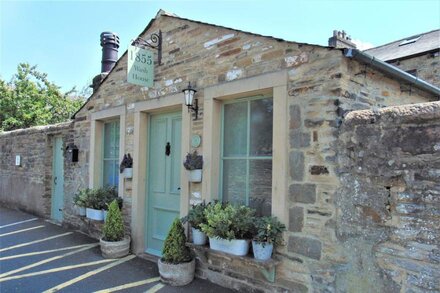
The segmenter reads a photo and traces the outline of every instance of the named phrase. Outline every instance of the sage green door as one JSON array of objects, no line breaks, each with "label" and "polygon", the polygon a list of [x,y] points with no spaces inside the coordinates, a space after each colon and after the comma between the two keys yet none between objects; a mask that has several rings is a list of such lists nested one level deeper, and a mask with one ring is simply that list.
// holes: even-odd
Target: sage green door
[{"label": "sage green door", "polygon": [[63,142],[61,137],[54,137],[53,144],[53,149],[52,172],[52,189],[51,212],[51,218],[58,222],[62,222],[63,218],[63,211],[64,203],[63,205],[64,191],[64,170],[63,166],[64,162],[63,151]]},{"label": "sage green door", "polygon": [[146,212],[146,252],[154,255],[161,256],[164,241],[171,225],[175,218],[180,216],[180,172],[182,164],[181,153],[181,126],[182,120],[180,112],[176,113],[164,114],[151,116],[150,123],[148,145],[147,189]]}]

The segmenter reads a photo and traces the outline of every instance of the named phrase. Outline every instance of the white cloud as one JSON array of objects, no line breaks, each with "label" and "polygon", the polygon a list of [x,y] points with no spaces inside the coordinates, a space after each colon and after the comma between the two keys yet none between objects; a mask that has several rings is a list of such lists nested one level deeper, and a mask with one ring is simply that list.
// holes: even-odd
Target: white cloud
[{"label": "white cloud", "polygon": [[360,40],[354,39],[352,39],[352,41],[355,45],[356,43],[357,49],[358,49],[362,51],[368,49],[375,47],[376,46],[371,43],[367,42],[365,42]]}]

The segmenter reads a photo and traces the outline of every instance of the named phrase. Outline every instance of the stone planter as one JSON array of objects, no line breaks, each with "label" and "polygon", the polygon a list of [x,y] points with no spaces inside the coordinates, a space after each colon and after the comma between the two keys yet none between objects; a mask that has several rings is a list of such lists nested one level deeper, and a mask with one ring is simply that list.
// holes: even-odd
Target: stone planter
[{"label": "stone planter", "polygon": [[227,240],[225,239],[219,238],[213,237],[215,238],[209,238],[210,242],[210,249],[220,251],[234,255],[240,256],[244,256],[248,254],[249,250],[249,246],[250,240],[238,239]]},{"label": "stone planter", "polygon": [[158,267],[160,275],[161,281],[166,284],[173,286],[183,286],[191,283],[194,278],[195,268],[195,259],[193,259],[189,262],[177,264],[172,264],[163,262],[160,258],[158,261]]},{"label": "stone planter", "polygon": [[205,245],[207,240],[207,237],[205,233],[204,233],[200,230],[193,227],[192,228],[192,233],[193,243],[197,245]]},{"label": "stone planter", "polygon": [[189,173],[188,178],[189,182],[193,182],[197,183],[202,181],[202,169],[196,169],[194,170],[189,170]]},{"label": "stone planter", "polygon": [[90,208],[86,208],[86,214],[87,218],[98,221],[103,221],[104,219],[104,214],[102,210],[98,210]]},{"label": "stone planter", "polygon": [[[273,244],[266,243],[260,242],[252,241],[252,246],[254,257],[255,259],[260,260],[268,260],[271,258],[273,250]],[[264,247],[263,245],[264,243]]]},{"label": "stone planter", "polygon": [[86,209],[85,207],[77,206],[76,206],[78,213],[79,216],[86,216]]},{"label": "stone planter", "polygon": [[100,244],[102,255],[105,258],[111,259],[124,257],[125,256],[129,254],[130,243],[131,239],[129,236],[125,236],[123,240],[119,241],[109,242],[111,241],[104,241],[101,237],[100,242]]},{"label": "stone planter", "polygon": [[133,168],[125,168],[123,171],[124,178],[131,179],[133,176]]}]

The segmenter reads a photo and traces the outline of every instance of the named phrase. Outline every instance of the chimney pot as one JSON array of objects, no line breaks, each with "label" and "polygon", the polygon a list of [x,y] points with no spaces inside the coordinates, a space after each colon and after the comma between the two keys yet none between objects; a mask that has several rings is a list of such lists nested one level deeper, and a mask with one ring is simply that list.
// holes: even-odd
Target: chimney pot
[{"label": "chimney pot", "polygon": [[110,72],[113,68],[118,58],[119,37],[116,33],[110,32],[103,32],[100,36],[100,43],[102,47],[101,73],[106,73]]}]

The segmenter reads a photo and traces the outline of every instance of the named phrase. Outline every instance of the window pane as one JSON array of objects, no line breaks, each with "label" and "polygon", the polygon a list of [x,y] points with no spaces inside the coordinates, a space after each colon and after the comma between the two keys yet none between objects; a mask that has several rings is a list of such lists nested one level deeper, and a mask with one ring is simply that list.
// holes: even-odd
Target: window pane
[{"label": "window pane", "polygon": [[104,161],[103,180],[103,186],[118,186],[118,179],[119,175],[118,162],[114,160],[106,160]]},{"label": "window pane", "polygon": [[255,100],[251,101],[250,135],[250,156],[272,156],[272,144],[273,122],[273,98],[264,98],[266,99]]},{"label": "window pane", "polygon": [[272,160],[261,159],[259,160],[250,160],[249,165],[249,206],[257,210],[257,215],[267,216],[271,215],[271,205],[272,197],[271,199],[272,189]]},{"label": "window pane", "polygon": [[246,160],[223,160],[223,191],[222,193],[223,197],[223,201],[227,201],[233,203],[246,205]]},{"label": "window pane", "polygon": [[228,104],[224,105],[224,115],[223,119],[224,123],[224,143],[223,156],[243,156],[247,154],[247,108],[248,102],[239,102],[241,103]]},{"label": "window pane", "polygon": [[113,131],[113,127],[112,123],[108,123],[104,124],[104,158],[112,158],[114,155],[114,150],[112,147],[114,138],[112,136]]}]

